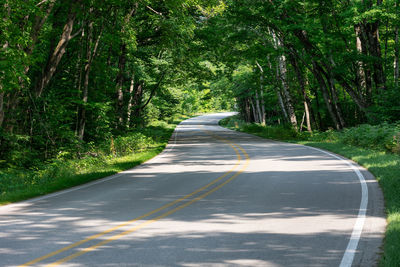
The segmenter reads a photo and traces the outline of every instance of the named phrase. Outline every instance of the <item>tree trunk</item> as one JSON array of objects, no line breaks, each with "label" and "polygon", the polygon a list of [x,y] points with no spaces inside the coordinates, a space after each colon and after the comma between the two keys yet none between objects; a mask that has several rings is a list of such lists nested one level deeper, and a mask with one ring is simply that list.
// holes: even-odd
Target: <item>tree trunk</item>
[{"label": "tree trunk", "polygon": [[338,103],[338,99],[336,91],[336,87],[332,77],[330,77],[330,82],[329,80],[330,87],[329,85],[331,95],[332,97],[333,103],[340,125],[341,129],[345,127],[345,122],[343,118],[342,111]]},{"label": "tree trunk", "polygon": [[251,105],[253,117],[253,121],[251,122],[254,122],[259,123],[258,118],[257,112],[255,107],[254,102],[251,96],[249,99],[249,101]]},{"label": "tree trunk", "polygon": [[[31,45],[25,48],[25,52],[29,55],[31,55],[38,39],[40,34],[40,32],[44,24],[47,20],[49,16],[53,9],[56,0],[49,0],[48,3],[46,10],[43,9],[45,9],[45,5],[41,6],[40,9],[43,15],[44,16],[36,16],[33,25],[32,30],[30,34],[30,37],[32,41]],[[26,71],[25,75],[28,72]]]},{"label": "tree trunk", "polygon": [[20,99],[20,91],[14,90],[6,95],[8,101],[7,102],[6,107],[3,111],[7,111],[7,116],[4,115],[4,120],[3,122],[5,127],[6,132],[12,134],[16,123],[16,115],[17,115],[15,111],[18,105],[18,103]]},{"label": "tree trunk", "polygon": [[256,87],[255,94],[255,98],[257,113],[257,117],[258,123],[263,123],[261,107],[260,106],[260,99],[258,91],[258,90]]},{"label": "tree trunk", "polygon": [[[366,77],[364,69],[365,68],[363,63],[361,60],[357,60],[356,63],[356,69],[357,67],[356,75],[356,79],[358,87],[360,92],[364,92],[365,95],[366,91],[366,87],[367,89]],[[360,24],[356,24],[354,27],[355,32],[356,36],[356,49],[359,54],[360,55],[364,53],[361,38],[361,28]]]},{"label": "tree trunk", "polygon": [[331,66],[333,66],[335,64],[333,59],[332,58],[331,54],[329,57],[330,58],[330,62],[326,78],[328,82],[329,86],[329,91],[338,120],[341,129],[345,127],[345,123],[343,118],[341,109],[338,103],[339,100],[338,99],[336,92],[336,88],[335,81],[333,77],[333,72]]},{"label": "tree trunk", "polygon": [[72,35],[72,32],[77,13],[77,5],[81,0],[75,0],[71,5],[67,20],[64,26],[61,36],[57,45],[54,50],[49,56],[46,66],[44,70],[41,78],[39,81],[36,91],[36,96],[40,97],[45,87],[48,85],[56,70],[58,65],[66,51],[66,48],[69,42],[76,34]]},{"label": "tree trunk", "polygon": [[379,39],[379,21],[374,21],[376,22],[370,23],[364,22],[360,24],[360,29],[364,38],[361,39],[361,41],[365,41],[366,45],[364,46],[368,51],[369,55],[373,57],[374,59],[372,64],[373,68],[373,77],[375,85],[377,89],[386,89],[386,84],[382,61],[381,50]]},{"label": "tree trunk", "polygon": [[[280,107],[285,120],[289,122],[290,121],[287,113],[286,110],[278,84],[280,81],[279,68],[277,64],[276,66],[275,76],[276,82],[275,91],[277,95],[278,101]],[[270,60],[269,56],[267,56],[267,59],[269,66],[270,69],[273,70],[272,64]],[[274,45],[276,49],[277,47],[277,46],[275,42],[275,37],[274,40]],[[270,31],[272,36],[274,37],[275,36],[272,31]]]},{"label": "tree trunk", "polygon": [[[315,74],[316,70],[320,76],[322,72],[326,76],[325,73],[326,73],[322,66],[328,67],[328,63],[324,62],[321,62],[321,65],[317,63],[316,59],[320,59],[321,55],[320,51],[311,43],[307,36],[306,31],[302,30],[295,30],[294,33],[295,35],[303,45],[306,50],[314,59],[312,60],[313,68],[310,70]],[[358,106],[363,112],[367,112],[368,105],[365,100],[363,96],[354,90],[348,83],[343,76],[338,73],[332,73],[335,79],[346,91],[351,97]],[[318,82],[320,82],[320,79],[316,77]],[[326,84],[324,87],[326,90]],[[323,82],[322,75],[321,77]]]},{"label": "tree trunk", "polygon": [[86,58],[86,62],[84,70],[85,75],[84,79],[83,92],[82,100],[83,104],[82,106],[80,120],[79,124],[78,137],[82,141],[84,137],[85,126],[86,122],[86,105],[88,101],[88,96],[89,80],[90,72],[93,60],[96,55],[99,43],[102,33],[102,28],[100,31],[93,48],[93,22],[90,22],[88,26],[87,49]]},{"label": "tree trunk", "polygon": [[[275,89],[278,99],[278,101],[285,119],[286,121],[290,122],[290,120],[283,100],[282,95],[279,88],[277,87],[275,87]],[[277,65],[276,70],[276,80],[278,81],[280,80],[279,75],[279,68]]]},{"label": "tree trunk", "polygon": [[[119,71],[116,80],[117,84],[116,88],[117,98],[117,106],[116,110],[117,116],[117,128],[123,126],[123,122],[124,120],[123,116],[124,112],[124,94],[123,90],[125,79],[124,77],[126,64],[127,48],[126,44],[123,40],[120,46],[120,54],[118,63],[118,67]],[[135,3],[134,7],[130,11],[126,16],[124,20],[124,24],[121,30],[122,34],[126,33],[125,32],[125,25],[127,25],[132,17],[134,16],[136,12],[138,7],[138,3]]]},{"label": "tree trunk", "polygon": [[315,121],[316,121],[317,128],[319,128],[319,130],[324,129],[324,127],[322,119],[320,112],[320,103],[318,93],[316,89],[312,87],[312,90],[315,96],[317,111],[317,117]]},{"label": "tree trunk", "polygon": [[135,118],[139,118],[141,114],[141,110],[143,93],[143,82],[139,82],[135,91],[134,97],[133,100],[133,106],[135,107],[133,113],[133,117]]},{"label": "tree trunk", "polygon": [[312,132],[312,130],[310,118],[310,114],[308,105],[307,101],[304,101],[305,115],[306,119],[307,129],[308,132]]},{"label": "tree trunk", "polygon": [[313,72],[314,76],[318,82],[319,85],[327,108],[331,118],[334,124],[334,127],[338,130],[342,129],[341,128],[336,114],[334,111],[332,104],[325,81],[322,75],[319,71],[316,66],[317,65],[315,61],[313,61]]},{"label": "tree trunk", "polygon": [[[290,55],[289,58],[294,69],[299,83],[300,84],[301,92],[303,96],[305,110],[305,114],[307,126],[307,131],[312,133],[312,129],[310,119],[310,115],[309,111],[310,103],[306,90],[306,82],[303,76],[302,70],[301,70],[297,61],[294,55]],[[301,126],[300,129],[302,128]]]},{"label": "tree trunk", "polygon": [[394,58],[394,80],[395,88],[397,89],[399,85],[399,52],[400,48],[399,41],[399,29],[400,28],[396,27],[395,32],[395,38],[394,51],[395,49]]},{"label": "tree trunk", "polygon": [[[2,70],[0,70],[0,126],[1,128],[5,118],[4,101],[5,92],[3,90],[3,83],[2,76],[1,74],[5,72]],[[3,6],[4,10],[7,10],[6,14],[2,19],[5,21],[9,19],[11,12],[10,6],[6,0]],[[9,45],[9,43],[6,39],[4,42],[5,43],[0,43],[0,52],[4,52],[8,49]],[[2,60],[1,56],[0,58],[0,62]],[[1,34],[1,30],[0,32]]]},{"label": "tree trunk", "polygon": [[122,125],[123,123],[123,115],[124,97],[123,93],[124,79],[125,81],[124,76],[126,61],[126,45],[121,43],[119,60],[118,64],[119,72],[117,78],[117,110],[118,122],[117,127]]},{"label": "tree trunk", "polygon": [[129,96],[130,96],[127,108],[127,115],[126,124],[126,128],[129,128],[130,126],[131,115],[132,111],[133,102],[134,96],[133,98],[134,84],[135,77],[134,72],[131,77],[129,91]]},{"label": "tree trunk", "polygon": [[305,112],[303,112],[302,120],[301,121],[299,131],[302,132],[302,130],[304,123],[305,116]]},{"label": "tree trunk", "polygon": [[278,60],[279,62],[279,67],[280,75],[282,83],[282,88],[283,94],[285,101],[285,106],[287,107],[287,111],[290,122],[295,130],[297,131],[298,127],[297,125],[297,121],[294,109],[292,102],[292,99],[290,94],[289,87],[287,80],[287,74],[286,57],[282,54]]},{"label": "tree trunk", "polygon": [[2,89],[0,84],[0,127],[1,127],[4,120],[4,91],[3,93]]},{"label": "tree trunk", "polygon": [[[279,76],[282,83],[282,89],[285,102],[284,102],[287,109],[287,112],[289,120],[292,125],[292,126],[296,131],[298,130],[297,121],[294,108],[292,103],[292,99],[290,95],[289,87],[287,79],[287,73],[286,58],[283,54],[278,57]],[[271,31],[275,44],[274,44],[276,48],[282,47],[283,46],[281,42],[277,36],[273,31]]]},{"label": "tree trunk", "polygon": [[[77,98],[81,98],[82,80],[83,72],[82,67],[83,49],[83,45],[85,33],[85,32],[84,28],[81,33],[81,38],[79,43],[81,44],[80,47],[77,60],[75,78],[74,85],[77,90]],[[81,106],[77,104],[76,111],[75,134],[77,136],[79,136],[78,131],[79,133],[80,125],[80,118]]]},{"label": "tree trunk", "polygon": [[263,87],[264,81],[264,72],[262,67],[256,60],[256,63],[260,71],[260,88],[261,112],[261,116],[260,120],[263,125],[267,124],[266,123],[266,116],[265,109],[264,96],[263,91],[264,91]]}]

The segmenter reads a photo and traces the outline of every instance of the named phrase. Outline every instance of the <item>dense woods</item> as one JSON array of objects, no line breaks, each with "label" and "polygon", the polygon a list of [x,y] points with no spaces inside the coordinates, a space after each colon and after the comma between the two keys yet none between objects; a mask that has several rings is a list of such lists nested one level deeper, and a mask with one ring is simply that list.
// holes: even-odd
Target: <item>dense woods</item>
[{"label": "dense woods", "polygon": [[68,1],[46,0],[4,0],[1,5],[0,36],[0,154],[2,166],[30,167],[31,159],[43,161],[65,151],[82,151],[89,144],[98,143],[147,125],[151,120],[167,120],[176,114],[237,108],[246,121],[267,124],[288,124],[296,131],[323,131],[329,129],[339,129],[364,123],[375,124],[398,121],[400,112],[399,65],[399,0],[379,1],[262,1],[258,0],[222,1],[183,0],[179,1],[116,1],[74,0]]},{"label": "dense woods", "polygon": [[[1,3],[0,26],[0,157],[2,166],[30,167],[34,161],[44,161],[66,151],[82,152],[87,145],[111,140],[113,136],[124,134],[131,128],[145,127],[149,121],[167,119],[178,113],[190,113],[210,109],[210,99],[218,99],[201,81],[210,71],[198,64],[199,53],[193,43],[195,29],[201,15],[200,6],[205,9],[214,3],[207,1],[102,1],[82,0],[61,1],[53,0],[6,0]],[[214,107],[219,109],[221,104],[215,103]],[[197,71],[197,76],[191,75]]]},{"label": "dense woods", "polygon": [[399,119],[400,110],[399,71],[399,1],[364,1],[228,1],[225,12],[209,20],[204,35],[218,36],[213,40],[209,40],[209,44],[219,50],[216,54],[217,59],[229,67],[230,72],[225,72],[227,81],[223,86],[228,87],[236,97],[239,108],[246,121],[272,124],[277,123],[290,123],[294,129],[311,131],[332,128],[337,130],[363,123],[393,122]]}]

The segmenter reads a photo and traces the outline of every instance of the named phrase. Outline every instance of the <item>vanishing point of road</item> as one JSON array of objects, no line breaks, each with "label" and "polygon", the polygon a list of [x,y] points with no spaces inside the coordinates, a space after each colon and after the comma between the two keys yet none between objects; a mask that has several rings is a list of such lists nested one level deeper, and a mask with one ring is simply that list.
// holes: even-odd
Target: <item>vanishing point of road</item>
[{"label": "vanishing point of road", "polygon": [[382,194],[376,181],[372,175],[354,163],[332,153],[304,146],[267,140],[250,135],[228,130],[218,126],[218,120],[232,114],[224,113],[201,116],[184,121],[177,127],[166,150],[158,156],[135,168],[88,184],[27,201],[0,207],[0,266],[375,266],[378,260],[385,226]]}]

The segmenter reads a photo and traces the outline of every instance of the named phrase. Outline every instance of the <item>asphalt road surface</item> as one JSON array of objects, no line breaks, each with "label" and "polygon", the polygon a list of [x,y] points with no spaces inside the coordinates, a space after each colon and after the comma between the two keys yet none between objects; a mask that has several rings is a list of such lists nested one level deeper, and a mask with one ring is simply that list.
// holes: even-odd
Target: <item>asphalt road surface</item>
[{"label": "asphalt road surface", "polygon": [[0,207],[0,266],[247,266],[374,266],[378,260],[385,224],[382,194],[373,176],[352,162],[327,152],[299,145],[271,141],[218,127],[217,121],[231,113],[205,115],[187,120],[178,126],[168,146],[164,152],[141,166],[89,184],[28,201]]}]

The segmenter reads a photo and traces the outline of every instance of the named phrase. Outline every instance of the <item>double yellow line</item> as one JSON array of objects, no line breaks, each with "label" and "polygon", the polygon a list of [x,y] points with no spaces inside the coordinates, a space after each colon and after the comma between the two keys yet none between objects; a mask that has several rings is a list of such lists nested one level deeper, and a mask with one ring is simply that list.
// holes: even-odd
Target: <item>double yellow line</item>
[{"label": "double yellow line", "polygon": [[[249,164],[249,157],[245,150],[240,146],[230,141],[215,135],[211,132],[205,131],[216,139],[227,144],[233,148],[237,156],[237,161],[233,168],[206,185],[186,195],[159,208],[149,212],[134,219],[130,220],[104,231],[77,242],[45,255],[25,263],[19,266],[29,266],[74,248],[124,227],[173,206],[209,188],[209,190],[187,202],[184,203],[153,218],[130,228],[120,233],[111,236],[100,242],[82,249],[81,250],[54,262],[46,265],[47,266],[57,266],[91,251],[99,247],[118,239],[166,217],[200,200],[211,194],[230,182],[245,170]],[[245,157],[245,162],[239,170],[235,172],[232,176],[216,186],[210,189],[211,186],[222,180],[237,169],[241,163],[242,157],[239,152],[239,149]]]}]

